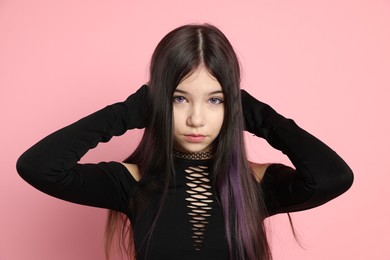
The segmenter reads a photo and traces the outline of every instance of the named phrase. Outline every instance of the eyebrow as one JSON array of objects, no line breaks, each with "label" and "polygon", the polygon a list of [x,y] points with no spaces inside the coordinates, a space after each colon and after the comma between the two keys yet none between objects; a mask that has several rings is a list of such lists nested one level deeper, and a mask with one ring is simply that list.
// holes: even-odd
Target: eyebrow
[{"label": "eyebrow", "polygon": [[[221,90],[215,90],[217,91],[213,91],[207,94],[210,94],[208,95],[219,94],[223,94],[223,91]],[[188,94],[188,92],[183,90],[177,89],[176,88],[174,92],[176,92],[184,94]]]}]

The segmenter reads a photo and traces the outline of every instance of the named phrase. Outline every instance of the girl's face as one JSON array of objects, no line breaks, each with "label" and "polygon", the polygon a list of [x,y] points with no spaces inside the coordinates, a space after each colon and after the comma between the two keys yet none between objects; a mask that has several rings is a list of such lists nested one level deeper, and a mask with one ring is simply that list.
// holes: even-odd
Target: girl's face
[{"label": "girl's face", "polygon": [[214,140],[218,137],[223,123],[224,113],[224,97],[221,86],[217,80],[204,68],[200,67],[193,73],[182,81],[177,87],[173,96],[173,118],[174,146],[176,150],[184,152],[202,152],[211,149]]}]

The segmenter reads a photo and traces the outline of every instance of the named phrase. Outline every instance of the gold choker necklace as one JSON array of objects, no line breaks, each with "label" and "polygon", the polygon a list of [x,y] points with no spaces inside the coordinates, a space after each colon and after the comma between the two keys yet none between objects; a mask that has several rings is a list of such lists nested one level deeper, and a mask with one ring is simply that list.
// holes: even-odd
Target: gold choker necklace
[{"label": "gold choker necklace", "polygon": [[173,152],[173,156],[179,158],[193,160],[203,160],[212,158],[214,154],[214,150],[212,149],[209,150],[204,152],[186,153],[175,150]]}]

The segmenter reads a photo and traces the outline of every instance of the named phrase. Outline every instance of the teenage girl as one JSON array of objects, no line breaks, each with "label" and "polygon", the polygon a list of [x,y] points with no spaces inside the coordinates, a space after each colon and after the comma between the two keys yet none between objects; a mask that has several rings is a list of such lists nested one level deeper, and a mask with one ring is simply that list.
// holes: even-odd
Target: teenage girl
[{"label": "teenage girl", "polygon": [[[271,215],[309,209],[325,203],[348,190],[353,181],[353,175],[349,167],[332,149],[297,125],[293,120],[285,118],[268,105],[261,102],[240,88],[240,72],[238,60],[230,43],[220,30],[213,26],[203,24],[182,26],[168,33],[156,47],[151,60],[149,82],[124,101],[110,105],[46,137],[28,150],[18,159],[17,168],[22,178],[38,189],[52,196],[76,203],[110,209],[106,230],[106,248],[108,258],[112,242],[118,239],[123,242],[126,253],[131,259],[272,259],[263,220]],[[124,162],[103,162],[95,164],[78,164],[81,157],[100,142],[107,142],[113,137],[135,128],[144,128],[144,134],[137,148]],[[245,130],[265,140],[272,146],[287,155],[295,168],[276,163],[266,164],[249,162],[246,155],[243,134]]]}]

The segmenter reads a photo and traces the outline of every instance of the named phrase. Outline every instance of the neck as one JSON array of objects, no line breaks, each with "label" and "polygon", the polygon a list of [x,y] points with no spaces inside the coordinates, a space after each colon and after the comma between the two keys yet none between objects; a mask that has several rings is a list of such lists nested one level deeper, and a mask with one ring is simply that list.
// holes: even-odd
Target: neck
[{"label": "neck", "polygon": [[202,152],[193,152],[195,153],[187,152],[183,152],[175,150],[173,152],[173,156],[177,158],[187,159],[194,160],[203,160],[212,158],[214,154],[214,150],[212,149]]}]

